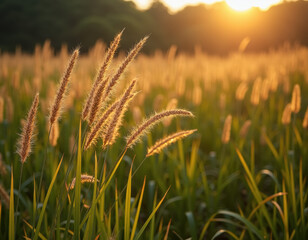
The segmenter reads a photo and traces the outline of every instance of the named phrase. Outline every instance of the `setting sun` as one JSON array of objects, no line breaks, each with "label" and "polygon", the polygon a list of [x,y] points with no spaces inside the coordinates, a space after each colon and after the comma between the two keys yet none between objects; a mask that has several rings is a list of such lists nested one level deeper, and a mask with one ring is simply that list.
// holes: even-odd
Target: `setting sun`
[{"label": "setting sun", "polygon": [[226,0],[225,2],[233,9],[237,11],[243,11],[248,10],[253,7],[257,7],[263,10],[266,10],[271,6],[280,2],[282,1],[280,0],[245,0],[247,1],[239,0]]},{"label": "setting sun", "polygon": [[[228,6],[237,11],[243,11],[248,10],[253,7],[257,7],[261,9],[262,10],[266,10],[273,5],[282,2],[282,0],[225,0]],[[162,0],[168,7],[174,11],[178,10],[188,5],[194,5],[202,3],[208,4],[212,4],[218,2],[224,2],[220,0]],[[152,0],[134,0],[140,8],[146,8],[150,6],[152,2]]]}]

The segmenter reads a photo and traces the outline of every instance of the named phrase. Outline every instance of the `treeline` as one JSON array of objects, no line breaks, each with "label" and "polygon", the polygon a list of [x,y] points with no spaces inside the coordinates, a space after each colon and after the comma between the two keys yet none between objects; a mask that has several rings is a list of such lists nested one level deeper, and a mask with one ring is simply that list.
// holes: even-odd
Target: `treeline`
[{"label": "treeline", "polygon": [[302,1],[284,3],[273,7],[265,12],[255,9],[245,12],[239,13],[232,10],[224,3],[218,3],[211,6],[200,5],[186,8],[174,14],[170,14],[169,10],[160,1],[155,1],[149,9],[144,11],[138,10],[133,2],[118,0],[5,0],[0,0],[0,51],[14,51],[17,46],[21,46],[22,50],[32,52],[36,43],[42,44],[46,39],[50,40],[53,47],[58,51],[62,44],[66,43],[70,49],[80,44],[84,52],[92,47],[98,39],[108,42],[112,40],[116,33],[125,28],[122,45],[122,49],[129,49],[137,40],[146,35],[151,35],[150,39],[144,50],[150,52],[156,49],[166,50],[172,45],[176,45],[180,50],[192,52],[198,46],[208,53],[223,54],[237,49],[242,39],[248,37],[252,40],[247,49],[249,51],[256,51],[279,47],[285,42],[296,43],[308,46],[308,2]]}]

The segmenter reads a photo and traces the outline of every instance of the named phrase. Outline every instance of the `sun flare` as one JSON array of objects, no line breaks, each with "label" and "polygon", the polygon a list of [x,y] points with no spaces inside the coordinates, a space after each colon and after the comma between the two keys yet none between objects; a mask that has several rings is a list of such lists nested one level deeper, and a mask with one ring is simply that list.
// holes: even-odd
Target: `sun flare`
[{"label": "sun flare", "polygon": [[245,11],[250,9],[254,7],[257,7],[261,9],[262,10],[266,10],[273,5],[278,3],[282,1],[280,0],[225,0],[226,3],[233,9],[237,11]]}]

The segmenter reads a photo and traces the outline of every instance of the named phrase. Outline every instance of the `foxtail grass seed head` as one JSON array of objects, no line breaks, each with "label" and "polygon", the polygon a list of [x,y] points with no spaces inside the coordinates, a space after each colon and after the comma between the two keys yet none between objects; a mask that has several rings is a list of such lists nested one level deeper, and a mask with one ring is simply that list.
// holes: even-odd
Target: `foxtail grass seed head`
[{"label": "foxtail grass seed head", "polygon": [[[82,185],[84,183],[94,183],[95,181],[95,177],[94,177],[90,175],[85,174],[81,174],[81,181]],[[70,186],[70,190],[74,189],[76,180],[76,178],[74,178],[69,186]],[[98,182],[97,178],[96,181]]]},{"label": "foxtail grass seed head", "polygon": [[302,125],[303,125],[303,128],[308,128],[308,107],[307,107],[304,117]]},{"label": "foxtail grass seed head", "polygon": [[94,96],[90,110],[89,118],[89,122],[91,125],[94,121],[98,112],[100,109],[102,105],[102,101],[103,93],[104,90],[108,79],[104,80],[98,85],[98,86]]},{"label": "foxtail grass seed head", "polygon": [[0,199],[4,204],[7,208],[8,210],[9,208],[10,202],[10,198],[8,194],[5,189],[4,189],[2,185],[0,185]]},{"label": "foxtail grass seed head", "polygon": [[79,49],[76,49],[72,55],[68,66],[63,76],[58,89],[52,105],[51,106],[49,118],[49,125],[52,126],[54,122],[58,120],[60,113],[59,113],[62,106],[62,102],[67,89],[67,87],[70,77],[72,71],[77,59],[79,55]]},{"label": "foxtail grass seed head", "polygon": [[122,97],[118,104],[114,114],[107,129],[106,134],[104,140],[104,146],[111,145],[115,142],[116,137],[118,136],[118,132],[119,128],[121,125],[123,116],[126,111],[128,104],[131,100],[130,96],[133,91],[136,84],[136,80],[133,80],[125,91],[125,92]]},{"label": "foxtail grass seed head", "polygon": [[231,130],[232,118],[233,117],[229,114],[226,119],[224,123],[224,126],[222,134],[222,138],[221,139],[223,144],[227,144],[230,140]]},{"label": "foxtail grass seed head", "polygon": [[102,65],[97,74],[96,79],[93,84],[89,94],[85,102],[82,113],[82,119],[85,120],[88,116],[92,102],[94,98],[95,92],[96,92],[99,85],[103,80],[106,72],[109,67],[111,62],[118,47],[121,39],[122,34],[124,30],[122,30],[114,39],[112,43],[111,43],[106,55],[105,59]]},{"label": "foxtail grass seed head", "polygon": [[108,101],[109,98],[112,93],[114,86],[117,84],[120,77],[125,70],[129,64],[135,57],[139,52],[145,43],[148,38],[149,37],[145,37],[135,45],[135,46],[129,53],[120,66],[115,74],[108,83],[107,87],[104,93],[103,98],[105,102]]},{"label": "foxtail grass seed head", "polygon": [[91,129],[89,133],[87,135],[86,141],[84,149],[87,150],[91,145],[95,144],[98,136],[99,136],[103,129],[102,129],[103,127],[111,116],[111,115],[115,110],[116,109],[119,102],[119,100],[115,102],[108,107],[99,119],[94,125]]},{"label": "foxtail grass seed head", "polygon": [[171,144],[189,135],[190,135],[196,131],[197,131],[195,128],[194,130],[190,130],[180,131],[170,135],[164,138],[157,141],[152,147],[148,148],[147,154],[146,157],[148,157],[155,154],[160,152],[165,148]]},{"label": "foxtail grass seed head", "polygon": [[35,124],[35,120],[39,102],[39,94],[37,93],[35,97],[29,112],[27,116],[26,122],[23,127],[21,135],[18,142],[18,147],[17,152],[19,155],[21,159],[22,165],[26,160],[31,151],[31,142],[32,144],[34,133],[33,135]]},{"label": "foxtail grass seed head", "polygon": [[245,97],[246,93],[248,89],[247,83],[246,82],[242,82],[238,87],[236,91],[236,99],[240,101],[242,101]]},{"label": "foxtail grass seed head", "polygon": [[140,140],[141,136],[145,135],[152,127],[166,118],[171,116],[174,117],[178,116],[189,117],[193,117],[194,115],[190,112],[186,110],[179,109],[175,109],[173,110],[169,110],[163,111],[152,116],[147,119],[142,123],[134,129],[133,129],[129,135],[126,139],[127,145],[126,147],[129,148],[133,146],[134,144]]},{"label": "foxtail grass seed head", "polygon": [[301,103],[301,95],[300,86],[297,84],[296,84],[293,89],[292,95],[291,106],[291,111],[295,113],[298,113],[300,111]]},{"label": "foxtail grass seed head", "polygon": [[50,138],[49,136],[49,141],[52,146],[56,146],[57,144],[57,143],[59,136],[59,124],[57,120],[51,127]]},{"label": "foxtail grass seed head", "polygon": [[[166,109],[167,110],[176,109],[178,104],[178,100],[176,98],[172,98],[168,103]],[[171,118],[167,118],[163,120],[163,124],[166,128],[167,127],[171,124],[172,118],[171,116]]]},{"label": "foxtail grass seed head", "polygon": [[291,104],[289,103],[285,106],[282,116],[282,120],[281,120],[284,125],[286,125],[290,124],[291,120],[291,113],[292,115]]},{"label": "foxtail grass seed head", "polygon": [[260,94],[262,81],[261,78],[257,78],[255,82],[254,83],[251,95],[251,103],[255,106],[257,106],[259,104],[260,98]]},{"label": "foxtail grass seed head", "polygon": [[250,128],[251,124],[251,120],[246,120],[242,127],[240,131],[240,134],[239,134],[241,138],[245,139]]}]

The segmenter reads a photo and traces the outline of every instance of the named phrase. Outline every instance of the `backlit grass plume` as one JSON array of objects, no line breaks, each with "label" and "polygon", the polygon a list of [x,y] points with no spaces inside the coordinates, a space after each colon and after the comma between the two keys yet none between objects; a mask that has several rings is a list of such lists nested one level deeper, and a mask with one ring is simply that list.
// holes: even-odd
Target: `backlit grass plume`
[{"label": "backlit grass plume", "polygon": [[298,113],[300,111],[301,103],[301,99],[300,86],[297,84],[296,84],[293,89],[292,95],[291,106],[291,111],[295,113]]},{"label": "backlit grass plume", "polygon": [[154,125],[160,122],[164,119],[168,117],[184,116],[189,117],[193,117],[194,115],[190,112],[186,110],[179,109],[175,109],[173,110],[169,110],[163,111],[152,116],[147,119],[141,124],[134,129],[127,138],[127,148],[131,147],[139,140],[141,136],[145,135]]},{"label": "backlit grass plume", "polygon": [[146,157],[148,157],[157,153],[161,152],[162,150],[163,149],[173,143],[189,135],[190,135],[196,131],[198,131],[195,129],[193,130],[186,130],[177,132],[166,137],[157,141],[152,147],[148,148]]},{"label": "backlit grass plume", "polygon": [[18,141],[18,147],[17,152],[19,155],[22,163],[24,163],[29,155],[31,151],[31,144],[33,139],[34,133],[33,135],[35,124],[36,115],[37,111],[39,102],[39,93],[37,93],[34,99],[31,107],[27,116],[27,118],[25,123],[22,129],[22,132]]},{"label": "backlit grass plume", "polygon": [[286,125],[290,124],[291,120],[291,116],[292,112],[291,105],[289,102],[285,107],[282,115],[282,119],[281,120],[284,125]]},{"label": "backlit grass plume", "polygon": [[226,119],[224,123],[224,126],[222,134],[221,140],[223,144],[227,144],[230,140],[231,129],[232,119],[232,115],[229,114]]},{"label": "backlit grass plume", "polygon": [[9,195],[8,194],[5,189],[4,189],[2,185],[0,185],[0,201],[2,201],[5,205],[7,209],[9,209],[10,201]]},{"label": "backlit grass plume", "polygon": [[49,118],[49,126],[52,126],[55,121],[59,118],[59,112],[61,108],[63,99],[66,92],[67,87],[70,77],[72,70],[74,66],[79,55],[79,49],[76,49],[72,55],[68,66],[63,76],[58,89],[52,105],[51,106]]},{"label": "backlit grass plume", "polygon": [[[89,94],[85,102],[82,113],[82,119],[85,120],[88,116],[90,109],[92,105],[95,93],[97,91],[98,87],[102,82],[104,78],[106,72],[108,68],[119,45],[123,31],[121,31],[114,39],[109,48],[106,54],[106,57],[99,71],[93,84]],[[106,82],[105,82],[104,86],[105,86]],[[102,90],[104,90],[104,87],[103,88]]]},{"label": "backlit grass plume", "polygon": [[[90,175],[85,174],[81,174],[81,183],[93,183],[95,181],[95,177]],[[76,178],[74,178],[70,184],[70,186],[69,184],[70,190],[74,189],[76,181]]]},{"label": "backlit grass plume", "polygon": [[121,99],[116,107],[115,113],[114,113],[104,137],[104,146],[111,145],[113,144],[115,140],[118,135],[118,130],[121,124],[123,116],[131,99],[130,96],[132,93],[136,84],[136,80],[133,80],[125,91]]},{"label": "backlit grass plume", "polygon": [[149,37],[145,37],[137,43],[133,49],[129,52],[127,56],[121,64],[114,76],[112,77],[108,83],[107,87],[104,92],[103,99],[105,102],[106,103],[112,93],[114,87],[117,83],[120,77],[128,65],[135,57],[141,49],[145,43],[148,38]]}]

